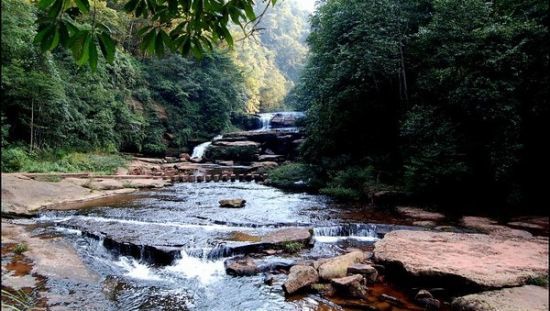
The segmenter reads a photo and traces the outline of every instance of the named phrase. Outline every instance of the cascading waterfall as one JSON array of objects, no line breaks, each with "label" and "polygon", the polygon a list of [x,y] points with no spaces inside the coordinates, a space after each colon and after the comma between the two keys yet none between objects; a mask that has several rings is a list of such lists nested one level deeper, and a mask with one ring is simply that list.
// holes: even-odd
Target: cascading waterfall
[{"label": "cascading waterfall", "polygon": [[193,150],[191,157],[193,159],[199,159],[203,157],[205,152],[206,152],[207,148],[211,145],[214,140],[217,140],[222,138],[222,135],[217,135],[219,136],[214,137],[212,141],[205,142],[196,146]]},{"label": "cascading waterfall", "polygon": [[[299,119],[305,117],[305,113],[303,112],[289,111],[285,111],[281,112],[261,113],[257,115],[260,117],[262,127],[257,131],[264,131],[271,130],[272,126],[271,122],[274,117],[279,115],[283,118],[288,118]],[[296,127],[290,127],[292,128],[287,128],[289,129],[293,129]]]},{"label": "cascading waterfall", "polygon": [[333,243],[343,239],[351,239],[363,241],[368,242],[375,241],[379,239],[377,232],[377,226],[374,224],[349,224],[336,226],[314,228],[314,239],[319,242],[326,243]]}]

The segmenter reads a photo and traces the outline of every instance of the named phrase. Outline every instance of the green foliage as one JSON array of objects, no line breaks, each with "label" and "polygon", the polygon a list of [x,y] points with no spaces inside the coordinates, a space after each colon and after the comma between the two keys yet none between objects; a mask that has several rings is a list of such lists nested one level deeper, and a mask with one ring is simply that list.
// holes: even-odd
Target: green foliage
[{"label": "green foliage", "polygon": [[[259,17],[254,13],[254,0],[205,1],[201,0],[162,0],[158,1],[130,0],[121,8],[143,23],[136,34],[141,37],[140,50],[146,54],[163,56],[167,51],[178,52],[184,55],[192,54],[199,59],[213,49],[213,45],[223,42],[233,46],[233,38],[229,30],[229,24],[236,24],[246,33],[251,31],[248,26],[257,24]],[[87,64],[94,70],[98,67],[98,49],[109,63],[114,62],[116,42],[113,38],[113,33],[106,23],[96,17],[101,8],[96,1],[80,0],[40,0],[38,4],[41,15],[38,20],[39,30],[34,39],[42,51],[51,51],[60,46],[70,49],[77,65]],[[265,6],[275,5],[276,0],[263,0]]]},{"label": "green foliage", "polygon": [[1,305],[2,309],[16,311],[24,311],[33,310],[38,302],[35,296],[35,292],[28,294],[25,290],[21,289],[14,292],[2,289],[1,294],[2,292],[2,300]]},{"label": "green foliage", "polygon": [[276,187],[292,190],[300,190],[317,189],[319,185],[317,172],[316,168],[310,165],[299,163],[288,164],[282,165],[271,170],[268,173],[270,184]]},{"label": "green foliage", "polygon": [[530,277],[526,282],[526,284],[539,286],[548,288],[548,286],[549,282],[548,277]]},{"label": "green foliage", "polygon": [[540,134],[549,132],[549,71],[549,37],[547,22],[548,3],[543,1],[505,2],[434,0],[422,0],[403,2],[371,0],[329,0],[321,3],[312,19],[312,31],[308,39],[310,55],[297,89],[290,97],[308,111],[306,125],[308,136],[301,153],[307,162],[317,164],[331,177],[322,191],[336,196],[363,197],[361,176],[346,178],[346,167],[369,164],[380,171],[380,183],[401,185],[421,198],[457,210],[470,206],[485,209],[498,206],[499,212],[518,205],[535,207],[544,190],[535,180],[544,178],[541,168],[547,166],[547,154],[543,149]]},{"label": "green foliage", "polygon": [[320,193],[326,194],[342,200],[366,200],[372,193],[383,190],[387,190],[388,186],[379,182],[375,169],[371,165],[365,168],[358,166],[337,171],[329,176],[326,186],[320,189]]},{"label": "green foliage", "polygon": [[[165,58],[140,60],[125,51],[118,52],[111,64],[98,63],[95,72],[75,65],[67,48],[61,47],[51,53],[43,54],[34,45],[22,44],[22,40],[31,40],[37,33],[34,23],[36,16],[35,7],[25,0],[7,0],[2,2],[2,63],[3,67],[2,90],[5,97],[2,107],[2,144],[29,145],[30,150],[64,149],[85,151],[104,150],[111,152],[119,151],[140,152],[151,155],[163,156],[170,150],[183,150],[187,148],[189,139],[206,140],[231,127],[230,118],[231,111],[244,111],[245,95],[244,82],[240,72],[228,56],[216,51],[203,55],[202,60],[190,60],[177,55],[169,55]],[[103,2],[97,2],[93,18],[107,25],[117,35],[126,36],[133,26],[125,13],[109,7]],[[71,164],[54,162],[38,162],[27,168],[35,171],[72,171]],[[124,37],[124,45],[132,48],[131,38]],[[89,16],[75,17],[89,22]]]},{"label": "green foliage", "polygon": [[[51,151],[44,151],[34,152],[30,154],[26,151],[19,147],[12,147],[10,146],[2,151],[2,172],[14,172],[18,171],[36,173],[63,172],[93,172],[106,174],[110,174],[115,172],[117,168],[126,166],[127,159],[117,154],[102,153],[98,152],[94,153],[90,152],[86,153],[67,151],[60,149],[55,152]],[[56,177],[46,181],[56,181]]]},{"label": "green foliage", "polygon": [[291,253],[296,253],[303,249],[304,247],[303,243],[297,242],[287,242],[283,243],[283,248],[286,252]]},{"label": "green foliage", "polygon": [[9,148],[3,148],[1,156],[2,172],[15,172],[19,171],[29,162],[29,158],[27,152],[23,149],[19,147],[11,147]]},{"label": "green foliage", "polygon": [[15,247],[13,251],[15,254],[19,255],[27,251],[28,249],[28,245],[24,243],[18,243]]}]

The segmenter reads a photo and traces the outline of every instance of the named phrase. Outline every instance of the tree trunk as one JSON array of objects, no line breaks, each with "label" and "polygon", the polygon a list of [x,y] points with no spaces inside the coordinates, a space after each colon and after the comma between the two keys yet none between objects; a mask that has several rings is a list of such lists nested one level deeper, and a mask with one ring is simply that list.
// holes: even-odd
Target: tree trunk
[{"label": "tree trunk", "polygon": [[30,150],[32,153],[33,149],[33,143],[34,143],[33,139],[34,133],[34,99],[31,99],[31,114],[30,133]]}]

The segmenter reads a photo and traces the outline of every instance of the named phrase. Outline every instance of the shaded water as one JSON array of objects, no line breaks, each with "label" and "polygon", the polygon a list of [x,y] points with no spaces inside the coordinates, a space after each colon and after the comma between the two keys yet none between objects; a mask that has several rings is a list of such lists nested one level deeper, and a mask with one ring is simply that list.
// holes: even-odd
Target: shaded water
[{"label": "shaded water", "polygon": [[[48,212],[43,214],[38,221],[72,241],[85,262],[105,279],[100,288],[109,297],[100,307],[106,310],[332,310],[338,308],[317,295],[311,294],[299,299],[286,300],[281,287],[285,275],[277,275],[273,286],[264,285],[262,274],[249,277],[232,277],[225,274],[223,261],[233,254],[227,250],[250,242],[234,241],[235,232],[253,236],[260,236],[282,227],[313,227],[314,237],[312,247],[292,256],[266,256],[257,260],[269,271],[270,266],[287,265],[302,259],[314,259],[342,254],[348,246],[368,249],[385,232],[396,227],[380,224],[352,222],[340,217],[342,209],[323,196],[300,193],[286,193],[273,188],[254,183],[235,182],[231,183],[182,183],[160,190],[142,192],[132,198],[74,211]],[[219,199],[241,198],[248,202],[243,209],[223,209],[218,206]],[[165,262],[153,260],[148,248],[165,251],[169,259]],[[97,298],[89,302],[88,294],[80,298],[81,304],[70,308],[86,308],[88,303],[98,304]],[[135,245],[140,246],[135,250],[131,248]]]}]

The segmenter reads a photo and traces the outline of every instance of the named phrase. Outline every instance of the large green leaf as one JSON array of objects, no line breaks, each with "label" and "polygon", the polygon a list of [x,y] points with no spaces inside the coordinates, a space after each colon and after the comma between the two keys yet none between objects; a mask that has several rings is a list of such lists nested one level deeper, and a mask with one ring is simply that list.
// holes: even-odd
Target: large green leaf
[{"label": "large green leaf", "polygon": [[75,2],[80,11],[84,13],[88,13],[90,9],[90,5],[88,1],[89,0],[75,0]]}]

